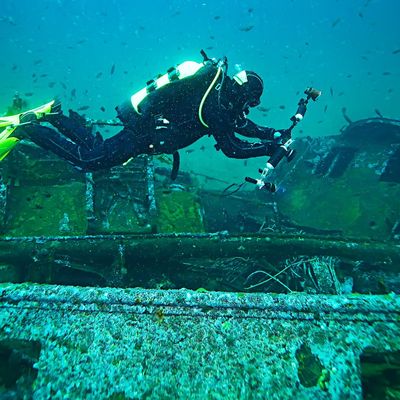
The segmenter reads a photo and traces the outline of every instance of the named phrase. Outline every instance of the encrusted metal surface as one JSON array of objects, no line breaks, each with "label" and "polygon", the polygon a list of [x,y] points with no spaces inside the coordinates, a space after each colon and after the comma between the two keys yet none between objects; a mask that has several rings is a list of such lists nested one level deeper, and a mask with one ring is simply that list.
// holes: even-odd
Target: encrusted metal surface
[{"label": "encrusted metal surface", "polygon": [[[15,341],[32,341],[40,343],[41,353],[32,366],[38,373],[31,393],[35,399],[50,398],[167,398],[280,399],[285,398],[308,399],[361,399],[361,385],[359,357],[367,349],[376,353],[400,350],[398,336],[400,325],[400,299],[397,295],[374,296],[312,296],[303,294],[281,295],[204,292],[194,292],[183,289],[166,291],[136,289],[84,288],[60,286],[23,284],[19,285],[3,284],[0,288],[0,343]],[[309,371],[310,358],[314,366],[322,365],[314,374]],[[307,377],[304,378],[304,360],[307,360]]]}]

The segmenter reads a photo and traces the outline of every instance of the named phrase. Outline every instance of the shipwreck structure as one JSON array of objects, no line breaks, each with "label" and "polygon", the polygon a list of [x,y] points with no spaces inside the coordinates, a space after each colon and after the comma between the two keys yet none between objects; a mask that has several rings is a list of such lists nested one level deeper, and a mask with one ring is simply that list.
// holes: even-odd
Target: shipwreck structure
[{"label": "shipwreck structure", "polygon": [[175,182],[169,180],[169,169],[156,159],[140,158],[109,171],[83,174],[59,159],[27,143],[20,145],[0,166],[0,320],[1,394],[5,398],[100,398],[119,399],[154,398],[367,399],[400,397],[400,362],[400,276],[400,122],[375,117],[348,125],[338,136],[297,140],[297,157],[290,164],[280,165],[274,178],[278,185],[276,194],[262,191],[213,192],[198,188],[195,175],[181,172]]}]

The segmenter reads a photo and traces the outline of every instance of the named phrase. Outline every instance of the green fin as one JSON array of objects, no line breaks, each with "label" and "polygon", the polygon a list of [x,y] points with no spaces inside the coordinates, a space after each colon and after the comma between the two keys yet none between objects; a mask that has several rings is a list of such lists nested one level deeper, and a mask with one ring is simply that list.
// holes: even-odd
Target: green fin
[{"label": "green fin", "polygon": [[50,113],[53,105],[55,101],[53,100],[50,102],[35,108],[16,115],[0,117],[0,128],[6,128],[0,132],[0,161],[2,161],[17,144],[19,141],[19,139],[15,137],[9,137],[14,131],[20,123],[20,116],[25,113],[29,112],[33,112],[39,118],[46,114]]},{"label": "green fin", "polygon": [[0,141],[0,161],[2,161],[17,144],[19,141],[19,139],[14,137],[10,137]]},{"label": "green fin", "polygon": [[5,127],[12,125],[17,125],[19,122],[19,114],[16,115],[0,117],[0,128]]},{"label": "green fin", "polygon": [[9,126],[14,125],[18,125],[20,122],[20,117],[21,115],[26,113],[31,112],[35,113],[38,118],[42,117],[42,116],[51,112],[51,109],[55,101],[53,100],[50,102],[35,108],[23,112],[15,115],[0,117],[0,128]]}]

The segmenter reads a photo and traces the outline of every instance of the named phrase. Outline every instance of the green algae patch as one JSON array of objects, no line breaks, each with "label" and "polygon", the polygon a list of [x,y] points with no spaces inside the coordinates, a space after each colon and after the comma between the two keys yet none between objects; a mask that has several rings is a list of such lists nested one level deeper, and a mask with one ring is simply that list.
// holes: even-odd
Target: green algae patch
[{"label": "green algae patch", "polygon": [[296,357],[298,364],[298,375],[300,383],[305,387],[311,387],[319,385],[323,370],[323,366],[319,360],[312,352],[310,348],[306,345],[302,344],[300,348],[296,352]]},{"label": "green algae patch", "polygon": [[393,225],[400,210],[400,203],[391,200],[400,197],[400,188],[392,183],[379,181],[379,176],[370,168],[362,167],[348,169],[341,178],[306,176],[294,173],[292,179],[292,186],[288,185],[288,190],[279,197],[279,208],[282,213],[298,225],[316,229],[341,231],[347,235],[359,237],[386,238],[390,233],[389,227]]},{"label": "green algae patch", "polygon": [[204,228],[200,205],[197,200],[195,194],[188,192],[175,192],[165,193],[161,192],[157,194],[158,212],[157,224],[159,232],[204,232]]},{"label": "green algae patch", "polygon": [[288,193],[284,199],[280,202],[281,210],[284,214],[289,215],[298,224],[304,226],[309,226],[314,228],[338,230],[348,230],[361,216],[361,211],[359,198],[355,197],[351,189],[344,184],[329,185],[325,180],[316,180],[313,182],[308,182],[306,186],[298,188]]},{"label": "green algae patch", "polygon": [[16,236],[41,236],[64,235],[77,235],[86,233],[87,225],[85,205],[85,184],[78,182],[73,182],[65,185],[51,186],[13,186],[9,192],[7,207],[8,208],[7,219],[5,225],[5,234]]}]

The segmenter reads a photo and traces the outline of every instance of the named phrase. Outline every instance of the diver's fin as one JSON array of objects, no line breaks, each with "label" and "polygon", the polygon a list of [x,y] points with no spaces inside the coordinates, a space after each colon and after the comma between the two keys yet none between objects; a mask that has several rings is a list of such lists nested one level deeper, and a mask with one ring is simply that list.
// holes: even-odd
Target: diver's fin
[{"label": "diver's fin", "polygon": [[43,105],[27,111],[15,115],[0,117],[0,128],[5,127],[12,125],[17,125],[21,122],[20,119],[21,115],[27,114],[29,113],[33,113],[38,117],[36,118],[40,118],[44,115],[52,112],[52,107],[54,103],[54,99],[52,101]]},{"label": "diver's fin", "polygon": [[53,109],[53,105],[55,104],[55,100],[52,100],[52,101],[43,105],[27,111],[22,114],[25,114],[31,112],[35,113],[38,119],[40,119],[43,115],[54,112]]},{"label": "diver's fin", "polygon": [[33,114],[39,119],[43,117],[46,114],[53,112],[52,107],[55,102],[53,99],[52,101],[43,105],[16,115],[0,117],[0,128],[6,128],[0,132],[0,161],[2,161],[16,145],[19,141],[19,139],[15,137],[10,137],[10,136],[18,126],[28,123],[32,122],[34,118],[30,118],[30,121],[23,122],[23,116],[29,116],[29,114]]},{"label": "diver's fin", "polygon": [[170,178],[171,180],[175,180],[177,177],[179,171],[180,163],[180,156],[178,151],[175,151],[173,154],[173,164],[171,173]]},{"label": "diver's fin", "polygon": [[19,124],[19,114],[16,115],[0,117],[0,128],[5,127],[12,125],[16,125]]},{"label": "diver's fin", "polygon": [[8,138],[14,131],[16,128],[16,126],[12,125],[11,125],[7,127],[2,131],[0,133],[0,143],[4,140]]},{"label": "diver's fin", "polygon": [[2,161],[17,144],[19,141],[19,139],[14,137],[10,137],[5,139],[0,142],[0,161]]}]

